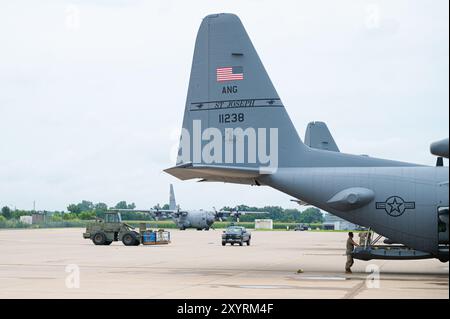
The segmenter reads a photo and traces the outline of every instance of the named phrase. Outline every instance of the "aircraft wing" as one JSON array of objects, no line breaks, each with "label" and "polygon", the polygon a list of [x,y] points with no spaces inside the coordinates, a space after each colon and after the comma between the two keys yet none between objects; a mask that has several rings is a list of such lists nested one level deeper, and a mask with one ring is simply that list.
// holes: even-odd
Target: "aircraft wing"
[{"label": "aircraft wing", "polygon": [[169,217],[176,217],[185,216],[189,213],[186,211],[181,210],[175,209],[177,210],[167,209],[154,209],[150,210],[150,213],[160,217],[160,216]]},{"label": "aircraft wing", "polygon": [[168,216],[175,216],[173,217],[186,216],[188,214],[187,211],[174,210],[170,210],[170,209],[168,210],[154,210],[153,213],[162,213],[167,215]]},{"label": "aircraft wing", "polygon": [[187,212],[183,211],[167,209],[121,209],[111,208],[107,210],[113,212],[128,212],[145,213],[151,215],[152,217],[159,218],[164,217],[162,218],[172,217],[172,216],[176,217],[183,216],[187,215]]},{"label": "aircraft wing", "polygon": [[151,209],[125,209],[109,208],[108,211],[111,212],[122,212],[120,213],[131,212],[148,214],[153,218],[157,219],[161,217],[165,217],[164,213],[159,212],[158,214],[157,210]]},{"label": "aircraft wing", "polygon": [[178,213],[179,211],[180,210],[162,209],[146,209],[148,210],[142,209],[123,209],[109,208],[108,211],[119,212],[133,212],[152,213],[167,213],[169,214],[174,213]]},{"label": "aircraft wing", "polygon": [[130,209],[121,209],[113,208],[109,208],[108,211],[113,212],[136,212],[147,213],[151,213],[154,211],[152,210],[146,210]]},{"label": "aircraft wing", "polygon": [[238,216],[250,214],[269,214],[269,212],[251,211],[218,211],[217,213],[216,211],[216,216],[221,217],[219,218],[233,216]]},{"label": "aircraft wing", "polygon": [[241,167],[210,165],[187,163],[163,170],[166,172],[182,180],[186,180],[198,178],[202,181],[217,181],[246,184],[259,184],[257,178],[265,174],[271,174],[270,170],[265,171],[264,169]]},{"label": "aircraft wing", "polygon": [[237,212],[231,212],[231,214],[238,214],[242,215],[253,214],[269,214],[269,212],[251,211],[239,211]]},{"label": "aircraft wing", "polygon": [[295,202],[301,206],[309,206],[310,204],[304,201],[296,199],[292,199],[289,201]]}]

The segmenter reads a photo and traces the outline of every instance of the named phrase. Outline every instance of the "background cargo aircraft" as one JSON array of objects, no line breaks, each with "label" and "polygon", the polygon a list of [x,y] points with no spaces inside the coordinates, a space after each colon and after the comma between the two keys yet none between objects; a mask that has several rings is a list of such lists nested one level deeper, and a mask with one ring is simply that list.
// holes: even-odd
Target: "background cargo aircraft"
[{"label": "background cargo aircraft", "polygon": [[266,212],[242,212],[238,210],[230,211],[216,211],[194,210],[184,210],[179,207],[176,202],[173,186],[171,183],[170,186],[169,209],[149,209],[145,210],[129,209],[120,209],[110,208],[109,211],[128,212],[139,212],[146,213],[156,219],[170,217],[181,231],[189,228],[193,228],[199,230],[209,230],[213,225],[215,221],[223,220],[230,216],[239,219],[239,216],[247,214],[263,214]]},{"label": "background cargo aircraft", "polygon": [[[385,256],[370,252],[368,258],[389,258],[394,259],[436,258],[448,262],[448,191],[449,169],[442,166],[430,167],[409,163],[348,154],[309,147],[302,142],[284,107],[239,18],[232,14],[212,14],[203,19],[197,36],[184,114],[182,134],[176,166],[164,171],[182,180],[198,178],[204,181],[215,181],[254,185],[267,185],[359,225],[370,227],[376,232],[408,247],[397,252],[395,256]],[[448,157],[448,139],[432,147],[435,155]],[[244,161],[239,153],[244,144]],[[355,115],[355,120],[368,121],[362,114],[360,120]]]}]

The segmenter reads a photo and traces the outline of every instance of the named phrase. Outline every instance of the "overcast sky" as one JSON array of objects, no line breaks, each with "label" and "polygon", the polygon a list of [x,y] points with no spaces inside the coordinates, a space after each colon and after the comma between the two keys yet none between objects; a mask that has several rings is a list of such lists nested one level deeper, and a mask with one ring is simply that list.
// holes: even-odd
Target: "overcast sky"
[{"label": "overcast sky", "polygon": [[84,199],[113,205],[121,200],[135,202],[140,209],[168,202],[169,183],[173,183],[178,203],[184,208],[213,208],[244,203],[257,206],[272,205],[295,207],[289,196],[268,188],[216,183],[182,182],[161,171],[175,164],[174,155],[180,130],[196,33],[203,17],[209,13],[232,12],[240,16],[302,139],[308,122],[318,119],[327,123],[341,151],[431,165],[437,160],[429,152],[429,143],[448,136],[449,124],[449,0],[407,0],[365,1],[359,0],[259,1],[179,1],[109,0],[37,1],[13,0],[0,2],[0,204],[30,210],[35,199],[37,209],[64,210],[67,205]]}]

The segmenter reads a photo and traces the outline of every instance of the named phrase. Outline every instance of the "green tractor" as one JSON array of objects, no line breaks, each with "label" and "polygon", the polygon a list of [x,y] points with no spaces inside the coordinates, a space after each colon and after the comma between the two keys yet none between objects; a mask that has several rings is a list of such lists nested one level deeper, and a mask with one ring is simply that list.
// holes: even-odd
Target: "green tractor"
[{"label": "green tractor", "polygon": [[138,246],[141,242],[141,237],[140,233],[136,232],[132,226],[122,222],[120,213],[116,212],[105,212],[105,219],[98,219],[94,222],[88,223],[85,234],[83,232],[83,238],[92,240],[95,245],[110,245],[114,241],[121,241],[126,246]]}]

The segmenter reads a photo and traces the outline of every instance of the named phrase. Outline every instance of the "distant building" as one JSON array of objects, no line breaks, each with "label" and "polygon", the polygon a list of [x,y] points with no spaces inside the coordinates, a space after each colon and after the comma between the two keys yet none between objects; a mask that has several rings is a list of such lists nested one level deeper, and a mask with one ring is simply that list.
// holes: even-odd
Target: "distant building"
[{"label": "distant building", "polygon": [[323,225],[324,229],[331,230],[356,230],[358,227],[358,225],[354,224],[339,217],[328,213],[324,215],[324,220]]},{"label": "distant building", "polygon": [[45,212],[33,212],[32,217],[32,224],[46,223],[46,216]]},{"label": "distant building", "polygon": [[20,222],[24,223],[25,224],[32,224],[32,216],[20,216]]},{"label": "distant building", "polygon": [[255,219],[255,229],[273,229],[273,220],[271,219]]}]

